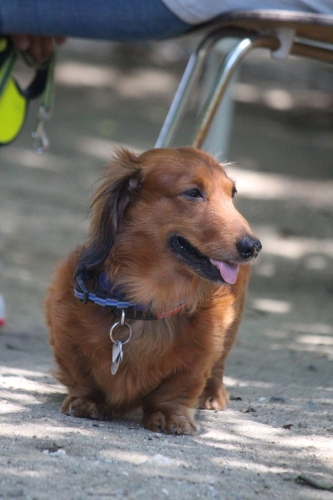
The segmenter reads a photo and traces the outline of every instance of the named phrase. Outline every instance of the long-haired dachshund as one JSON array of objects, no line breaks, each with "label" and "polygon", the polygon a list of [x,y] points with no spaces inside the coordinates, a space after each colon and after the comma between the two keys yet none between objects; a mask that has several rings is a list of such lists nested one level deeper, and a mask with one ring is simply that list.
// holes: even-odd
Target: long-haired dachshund
[{"label": "long-haired dachshund", "polygon": [[234,206],[235,185],[221,165],[206,153],[192,148],[155,149],[137,156],[125,150],[119,151],[109,168],[93,200],[91,227],[87,243],[73,252],[59,265],[47,294],[45,305],[52,349],[59,368],[55,377],[69,389],[61,411],[69,415],[94,419],[111,419],[112,413],[123,414],[140,407],[143,411],[142,424],[146,429],[173,434],[195,434],[199,427],[194,417],[197,406],[208,409],[224,409],[228,401],[228,394],[222,380],[226,358],[234,341],[242,313],[250,269],[249,263],[261,250],[261,243],[253,234],[248,224]]}]

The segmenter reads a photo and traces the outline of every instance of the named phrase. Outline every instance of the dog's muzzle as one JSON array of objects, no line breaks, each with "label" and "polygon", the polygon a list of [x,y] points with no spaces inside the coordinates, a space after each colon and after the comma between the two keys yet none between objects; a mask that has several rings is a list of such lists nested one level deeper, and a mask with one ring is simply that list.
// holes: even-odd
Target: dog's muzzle
[{"label": "dog's muzzle", "polygon": [[262,244],[261,243],[258,239],[247,236],[237,242],[236,245],[237,250],[242,259],[247,260],[249,260],[257,257],[258,253],[260,252],[262,248]]},{"label": "dog's muzzle", "polygon": [[179,235],[175,234],[170,236],[169,241],[169,246],[175,256],[196,272],[200,276],[211,281],[218,283],[225,283],[234,284],[237,279],[240,264],[249,261],[257,256],[262,247],[261,243],[258,239],[248,236],[242,238],[236,244],[236,249],[239,256],[235,255],[234,259],[226,261],[222,261],[210,258],[204,255],[186,239]]}]

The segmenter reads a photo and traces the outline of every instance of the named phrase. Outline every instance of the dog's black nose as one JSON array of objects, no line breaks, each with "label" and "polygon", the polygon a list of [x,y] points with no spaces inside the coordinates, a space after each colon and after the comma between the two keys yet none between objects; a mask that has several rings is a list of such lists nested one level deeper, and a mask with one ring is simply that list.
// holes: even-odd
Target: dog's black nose
[{"label": "dog's black nose", "polygon": [[235,244],[240,255],[245,259],[249,259],[257,257],[257,256],[259,252],[262,248],[262,246],[261,242],[257,239],[247,236],[244,237]]}]

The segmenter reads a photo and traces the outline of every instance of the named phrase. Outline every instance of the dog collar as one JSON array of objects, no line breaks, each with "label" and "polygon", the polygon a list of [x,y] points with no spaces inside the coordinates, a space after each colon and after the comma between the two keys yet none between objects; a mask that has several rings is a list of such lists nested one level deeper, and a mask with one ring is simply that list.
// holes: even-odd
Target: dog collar
[{"label": "dog collar", "polygon": [[157,315],[150,310],[141,305],[125,300],[125,296],[123,292],[110,281],[106,277],[105,273],[100,273],[99,275],[95,275],[95,279],[92,292],[88,288],[88,279],[92,277],[87,269],[79,266],[75,271],[74,278],[75,283],[74,288],[74,295],[84,304],[91,302],[103,307],[111,308],[117,316],[121,317],[124,310],[126,314],[126,318],[130,319],[149,320],[155,320],[167,318],[177,314],[185,310],[187,303],[183,302],[170,311],[164,312]]}]

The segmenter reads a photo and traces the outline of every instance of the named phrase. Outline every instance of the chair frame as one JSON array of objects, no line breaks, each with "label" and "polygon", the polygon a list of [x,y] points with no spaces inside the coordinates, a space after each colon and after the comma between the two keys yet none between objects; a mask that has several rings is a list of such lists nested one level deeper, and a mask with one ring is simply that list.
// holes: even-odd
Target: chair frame
[{"label": "chair frame", "polygon": [[168,147],[174,137],[176,129],[182,118],[194,87],[203,73],[208,56],[220,41],[227,38],[234,38],[238,41],[225,56],[211,89],[198,117],[191,145],[200,149],[203,145],[220,104],[237,69],[246,56],[255,49],[266,49],[270,51],[273,58],[284,60],[290,55],[310,58],[328,63],[333,63],[333,16],[311,15],[296,12],[282,11],[261,11],[243,11],[226,14],[212,22],[200,28],[206,35],[191,55],[156,143],[155,148]]}]

